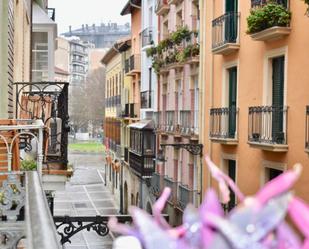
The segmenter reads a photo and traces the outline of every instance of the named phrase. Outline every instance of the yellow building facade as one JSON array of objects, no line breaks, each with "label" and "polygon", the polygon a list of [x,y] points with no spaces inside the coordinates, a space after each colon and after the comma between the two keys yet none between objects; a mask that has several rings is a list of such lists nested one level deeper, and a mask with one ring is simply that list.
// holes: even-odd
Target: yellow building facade
[{"label": "yellow building facade", "polygon": [[[278,4],[271,4],[264,1],[220,1],[207,0],[201,1],[201,50],[200,81],[204,83],[201,90],[203,94],[203,105],[199,112],[203,119],[203,136],[205,148],[204,152],[210,155],[213,161],[223,169],[238,185],[246,195],[252,195],[267,182],[283,172],[292,168],[295,163],[304,164],[303,173],[295,188],[296,194],[305,200],[309,202],[309,190],[307,183],[309,176],[308,138],[309,104],[309,75],[307,71],[309,62],[307,58],[308,52],[309,31],[305,29],[309,24],[309,19],[305,14],[307,6],[301,1],[276,1]],[[250,23],[250,18],[254,17],[256,11],[266,12],[275,9],[277,13],[285,15],[285,22],[275,26],[263,27]],[[203,184],[204,190],[214,185],[204,164]],[[232,208],[237,202],[233,196],[227,208]],[[276,14],[272,16],[266,14],[266,18],[274,19],[277,24]]]}]

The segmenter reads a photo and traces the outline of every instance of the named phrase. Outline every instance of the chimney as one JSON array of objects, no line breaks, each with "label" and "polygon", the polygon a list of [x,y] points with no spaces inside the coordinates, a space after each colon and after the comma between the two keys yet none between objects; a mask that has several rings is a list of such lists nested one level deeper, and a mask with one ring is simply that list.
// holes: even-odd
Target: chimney
[{"label": "chimney", "polygon": [[69,29],[69,33],[72,34],[72,26],[70,24]]},{"label": "chimney", "polygon": [[86,29],[88,32],[89,28],[88,24],[86,24],[86,25]]},{"label": "chimney", "polygon": [[83,33],[85,31],[85,27],[83,23],[82,25],[82,27]]},{"label": "chimney", "polygon": [[92,27],[94,31],[96,31],[96,27],[94,23],[92,26]]}]

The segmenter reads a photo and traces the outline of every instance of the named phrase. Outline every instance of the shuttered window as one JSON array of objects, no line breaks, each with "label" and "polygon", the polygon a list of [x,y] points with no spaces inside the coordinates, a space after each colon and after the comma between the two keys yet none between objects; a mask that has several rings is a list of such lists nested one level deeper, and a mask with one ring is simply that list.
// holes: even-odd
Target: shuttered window
[{"label": "shuttered window", "polygon": [[230,111],[229,116],[229,137],[234,138],[236,130],[236,117],[237,97],[237,67],[233,67],[229,69],[228,68],[229,82],[229,107]]},{"label": "shuttered window", "polygon": [[8,0],[8,23],[7,21],[8,29],[8,79],[8,116],[9,118],[13,118],[13,85],[14,65],[14,4],[13,0]]},{"label": "shuttered window", "polygon": [[284,70],[285,58],[284,56],[280,56],[272,59],[272,104],[273,108],[272,115],[273,116],[272,121],[272,133],[273,139],[275,143],[281,143],[283,138],[284,138],[283,129],[283,125],[284,91]]}]

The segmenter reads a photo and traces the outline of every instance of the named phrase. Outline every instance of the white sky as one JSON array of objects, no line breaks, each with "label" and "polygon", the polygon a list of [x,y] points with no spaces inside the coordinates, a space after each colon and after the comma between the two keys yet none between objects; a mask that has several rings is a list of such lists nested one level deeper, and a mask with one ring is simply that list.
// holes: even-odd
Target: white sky
[{"label": "white sky", "polygon": [[102,22],[107,23],[110,21],[120,23],[118,24],[123,24],[130,21],[130,15],[124,16],[119,15],[128,0],[49,0],[49,7],[56,8],[56,21],[58,24],[58,35],[69,30],[69,25],[71,25],[73,30],[76,28],[80,28],[82,24],[87,24],[92,25],[93,23],[98,24]]}]

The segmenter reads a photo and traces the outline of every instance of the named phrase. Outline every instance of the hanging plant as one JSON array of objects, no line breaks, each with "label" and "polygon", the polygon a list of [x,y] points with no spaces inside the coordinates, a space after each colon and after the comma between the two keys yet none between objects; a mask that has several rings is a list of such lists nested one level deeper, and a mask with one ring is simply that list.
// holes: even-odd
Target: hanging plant
[{"label": "hanging plant", "polygon": [[200,52],[200,48],[199,44],[194,44],[192,47],[191,51],[191,55],[192,57],[199,56]]},{"label": "hanging plant", "polygon": [[147,49],[146,48],[146,53],[147,57],[153,57],[157,52],[157,48],[155,47],[151,47]]},{"label": "hanging plant", "polygon": [[248,27],[247,33],[250,34],[256,33],[269,28],[276,26],[286,27],[289,26],[291,18],[291,12],[285,8],[285,7],[280,4],[279,4],[271,2],[260,8],[255,8],[250,11],[250,15],[247,19]]}]

